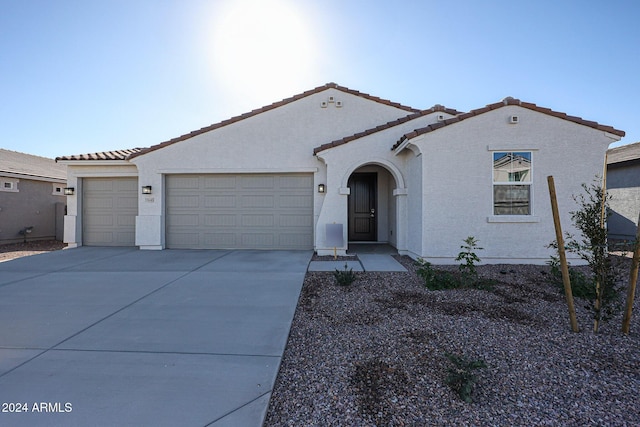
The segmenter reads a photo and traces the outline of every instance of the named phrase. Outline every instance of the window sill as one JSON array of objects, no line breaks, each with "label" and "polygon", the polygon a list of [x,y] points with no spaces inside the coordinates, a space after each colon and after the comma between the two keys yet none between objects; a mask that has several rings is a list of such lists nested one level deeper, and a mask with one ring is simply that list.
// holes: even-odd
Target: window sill
[{"label": "window sill", "polygon": [[487,223],[540,223],[540,218],[536,216],[526,215],[495,215],[487,217]]}]

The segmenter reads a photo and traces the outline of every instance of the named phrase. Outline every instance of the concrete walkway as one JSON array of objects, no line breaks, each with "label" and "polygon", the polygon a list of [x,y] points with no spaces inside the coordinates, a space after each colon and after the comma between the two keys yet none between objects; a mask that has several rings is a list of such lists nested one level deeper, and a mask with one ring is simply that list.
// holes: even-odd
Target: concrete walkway
[{"label": "concrete walkway", "polygon": [[89,248],[84,247],[18,259],[0,264],[0,397],[11,412],[0,412],[0,426],[103,426],[261,426],[265,415],[310,257],[311,251],[140,251],[129,248]]},{"label": "concrete walkway", "polygon": [[308,271],[328,271],[332,272],[336,270],[344,270],[346,265],[347,270],[351,269],[355,272],[371,271],[388,272],[404,272],[408,270],[403,266],[390,255],[370,253],[371,254],[358,254],[357,259],[344,261],[313,261],[309,263]]}]

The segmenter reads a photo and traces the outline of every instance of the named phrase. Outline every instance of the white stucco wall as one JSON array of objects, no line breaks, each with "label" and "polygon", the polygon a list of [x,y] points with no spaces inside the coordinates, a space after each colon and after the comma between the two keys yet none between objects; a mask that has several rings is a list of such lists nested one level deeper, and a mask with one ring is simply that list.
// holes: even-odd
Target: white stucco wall
[{"label": "white stucco wall", "polygon": [[[339,249],[339,253],[345,253],[347,246],[348,205],[347,200],[349,194],[348,181],[353,171],[379,170],[384,169],[389,173],[387,188],[382,187],[382,191],[387,193],[386,205],[388,209],[384,216],[384,222],[389,225],[378,229],[378,240],[392,242],[401,254],[407,252],[407,197],[407,181],[415,178],[407,175],[407,156],[403,153],[398,155],[390,149],[402,135],[437,121],[437,115],[444,113],[438,112],[417,118],[411,121],[372,134],[333,148],[322,151],[317,156],[325,163],[327,171],[327,193],[316,226],[316,249],[319,255],[329,255],[333,253],[333,248],[327,247],[324,236],[326,224],[335,223],[344,224],[343,231],[345,246]],[[395,225],[389,221],[389,214],[395,218]],[[379,187],[379,197],[385,198]],[[394,234],[393,239],[389,235],[392,229]],[[411,233],[416,231],[412,228]]]},{"label": "white stucco wall", "polygon": [[[139,214],[136,220],[136,244],[145,249],[160,249],[164,247],[164,176],[177,173],[242,173],[265,172],[305,172],[314,174],[314,189],[321,183],[327,184],[329,192],[337,187],[328,185],[333,181],[333,176],[327,176],[328,169],[325,164],[313,155],[313,148],[410,114],[408,111],[333,89],[327,90],[194,137],[132,159],[138,170],[140,185],[152,185],[154,196],[141,200]],[[327,194],[320,194],[314,191],[314,213],[316,222],[327,205]],[[330,102],[326,108],[321,108],[321,102],[328,100],[330,96],[343,103],[341,108]]]},{"label": "white stucco wall", "polygon": [[[453,263],[463,241],[467,236],[475,236],[483,249],[477,253],[485,263],[545,263],[552,252],[545,246],[555,238],[546,176],[554,176],[563,231],[573,232],[569,212],[578,208],[571,196],[582,192],[581,183],[591,183],[597,174],[602,175],[604,156],[608,146],[614,140],[604,132],[517,106],[506,106],[417,137],[412,142],[420,151],[423,170],[422,185],[423,202],[422,223],[423,229],[420,256],[434,263]],[[493,216],[492,151],[531,151],[533,165],[532,216]],[[509,124],[510,115],[519,115],[519,124]],[[579,260],[571,259],[577,264]]]},{"label": "white stucco wall", "polygon": [[82,230],[82,209],[83,179],[93,177],[97,178],[120,177],[135,177],[139,175],[136,166],[124,161],[105,161],[101,162],[89,161],[60,161],[60,163],[67,164],[67,187],[72,187],[76,190],[73,196],[67,196],[67,214],[64,218],[64,241],[70,248],[81,246],[83,241]]}]

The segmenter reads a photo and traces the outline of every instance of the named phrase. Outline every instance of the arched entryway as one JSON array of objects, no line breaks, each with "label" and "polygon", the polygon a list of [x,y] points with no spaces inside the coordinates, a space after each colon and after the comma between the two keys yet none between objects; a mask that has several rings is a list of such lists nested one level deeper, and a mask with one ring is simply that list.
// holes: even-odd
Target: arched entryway
[{"label": "arched entryway", "polygon": [[350,190],[347,200],[348,208],[348,217],[347,234],[349,243],[355,244],[360,243],[385,243],[397,248],[397,220],[398,214],[394,191],[398,186],[393,174],[386,167],[376,164],[368,164],[356,168],[349,176],[347,184]]}]

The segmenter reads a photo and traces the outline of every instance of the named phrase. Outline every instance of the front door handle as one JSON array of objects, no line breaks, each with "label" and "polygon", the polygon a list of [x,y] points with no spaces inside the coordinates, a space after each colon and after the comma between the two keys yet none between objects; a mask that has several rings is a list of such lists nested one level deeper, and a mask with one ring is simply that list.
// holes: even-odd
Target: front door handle
[{"label": "front door handle", "polygon": [[370,217],[375,217],[375,210],[376,209],[372,208],[370,210]]}]

